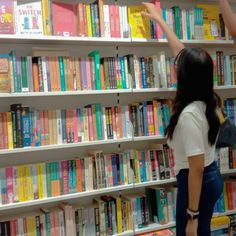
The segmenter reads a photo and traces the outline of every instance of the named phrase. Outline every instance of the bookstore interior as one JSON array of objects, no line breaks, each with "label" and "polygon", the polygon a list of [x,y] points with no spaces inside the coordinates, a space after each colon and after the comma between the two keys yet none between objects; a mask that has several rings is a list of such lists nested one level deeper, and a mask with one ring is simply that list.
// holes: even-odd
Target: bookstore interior
[{"label": "bookstore interior", "polygon": [[[167,144],[165,132],[170,120],[172,107],[177,87],[174,58],[165,35],[158,23],[142,14],[145,8],[140,0],[0,0],[0,236],[99,236],[114,235],[121,236],[170,236],[175,235],[176,199],[177,192],[173,152]],[[236,125],[236,55],[233,39],[225,25],[217,0],[154,0],[153,4],[162,11],[162,15],[167,24],[186,47],[201,47],[208,51],[214,61],[214,89],[221,98],[225,113],[232,124]],[[211,226],[212,236],[236,235],[236,145],[216,149],[216,160],[224,181],[223,193],[215,205]],[[236,10],[236,1],[231,0],[229,5]]]}]

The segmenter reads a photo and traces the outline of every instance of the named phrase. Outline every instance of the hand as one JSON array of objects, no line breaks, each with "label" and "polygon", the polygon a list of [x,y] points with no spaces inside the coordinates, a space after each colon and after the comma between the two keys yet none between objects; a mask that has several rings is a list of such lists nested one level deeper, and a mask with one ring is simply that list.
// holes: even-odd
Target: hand
[{"label": "hand", "polygon": [[142,15],[147,16],[147,17],[155,19],[157,21],[162,20],[160,19],[164,19],[162,17],[162,13],[161,9],[156,8],[156,6],[155,5],[151,3],[143,2],[142,4],[146,7],[147,11],[148,12],[142,12]]},{"label": "hand", "polygon": [[186,230],[186,236],[199,236],[197,235],[198,223],[198,219],[194,219],[196,220],[191,221],[193,220],[188,220],[186,228],[185,232]]}]

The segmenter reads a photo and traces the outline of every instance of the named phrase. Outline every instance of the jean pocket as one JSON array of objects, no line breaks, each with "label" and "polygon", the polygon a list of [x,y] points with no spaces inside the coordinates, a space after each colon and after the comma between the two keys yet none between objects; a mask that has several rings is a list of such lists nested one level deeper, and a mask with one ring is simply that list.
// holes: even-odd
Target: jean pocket
[{"label": "jean pocket", "polygon": [[202,182],[203,184],[207,184],[211,182],[215,181],[218,176],[217,177],[217,172],[215,171],[213,172],[204,174]]}]

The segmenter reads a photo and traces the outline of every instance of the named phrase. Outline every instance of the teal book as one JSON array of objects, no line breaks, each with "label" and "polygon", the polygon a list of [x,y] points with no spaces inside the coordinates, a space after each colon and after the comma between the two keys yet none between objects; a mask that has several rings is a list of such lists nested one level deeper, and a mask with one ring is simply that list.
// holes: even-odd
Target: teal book
[{"label": "teal book", "polygon": [[18,82],[17,69],[16,57],[16,53],[14,50],[10,52],[10,57],[12,58],[13,70],[13,74],[14,88],[14,92],[21,92],[21,91],[18,86]]},{"label": "teal book", "polygon": [[[167,22],[167,17],[166,12],[167,12],[166,8],[163,7],[162,10],[162,16],[165,22]],[[162,38],[162,39],[166,39],[166,36],[163,31]]]},{"label": "teal book", "polygon": [[27,66],[26,62],[27,64],[26,60],[27,61],[26,57],[21,57],[21,68],[22,78],[21,76],[22,80],[21,82],[22,86],[22,92],[29,92],[29,85],[27,75]]},{"label": "teal book", "polygon": [[46,163],[46,175],[47,189],[47,197],[51,197],[52,196],[51,191],[51,173],[52,175],[51,170],[51,163]]},{"label": "teal book", "polygon": [[158,213],[158,223],[163,224],[167,224],[168,222],[168,217],[167,202],[167,198],[165,190],[161,188],[155,188],[156,197]]},{"label": "teal book", "polygon": [[191,40],[191,35],[190,20],[190,12],[187,8],[186,13],[186,20],[187,34],[187,39],[190,40]]},{"label": "teal book", "polygon": [[76,160],[72,160],[72,172],[73,186],[73,193],[76,193],[77,191],[77,182],[76,167]]},{"label": "teal book", "polygon": [[97,50],[94,51],[90,53],[89,52],[89,57],[92,57],[94,60],[95,76],[95,89],[97,90],[101,90],[101,85],[100,70],[100,52]]},{"label": "teal book", "polygon": [[138,196],[136,198],[136,204],[137,218],[137,222],[138,228],[142,228],[143,226],[142,217],[141,202],[141,198],[142,197]]},{"label": "teal book", "polygon": [[69,160],[68,163],[68,167],[69,171],[68,180],[69,193],[73,193],[73,169],[71,168],[73,168],[72,164],[72,160]]},{"label": "teal book", "polygon": [[226,87],[228,84],[228,86],[231,85],[232,78],[231,75],[231,69],[230,56],[228,55],[226,55],[224,59],[224,79]]},{"label": "teal book", "polygon": [[96,37],[96,29],[95,14],[95,8],[94,4],[90,4],[91,13],[91,17],[92,31],[92,37]]},{"label": "teal book", "polygon": [[97,133],[98,140],[103,140],[103,132],[102,117],[102,111],[101,104],[95,104],[96,116]]},{"label": "teal book", "polygon": [[60,77],[61,91],[66,91],[65,78],[64,62],[64,60],[62,56],[60,56],[58,57],[59,61]]},{"label": "teal book", "polygon": [[127,87],[126,83],[126,79],[125,66],[124,57],[121,57],[120,60],[121,70],[122,84],[122,89],[126,89]]},{"label": "teal book", "polygon": [[164,136],[164,130],[163,119],[163,115],[160,103],[158,106],[158,111],[157,109],[158,114],[158,118],[159,128],[159,132],[161,136]]}]

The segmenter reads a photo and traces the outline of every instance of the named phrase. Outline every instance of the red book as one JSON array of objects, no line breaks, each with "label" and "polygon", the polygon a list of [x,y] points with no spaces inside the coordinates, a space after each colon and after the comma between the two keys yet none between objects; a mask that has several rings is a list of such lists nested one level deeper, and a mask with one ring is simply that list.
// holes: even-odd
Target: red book
[{"label": "red book", "polygon": [[52,4],[52,8],[53,24],[54,35],[67,36],[76,36],[76,25],[75,10],[74,5],[70,4],[61,3],[57,2],[53,2]]},{"label": "red book", "polygon": [[17,234],[16,235],[17,225],[17,220],[11,220],[10,223],[10,228],[11,236],[16,236]]},{"label": "red book", "polygon": [[84,19],[85,21],[84,16],[83,6],[84,4],[82,3],[78,3],[77,6],[77,14],[78,30],[78,36],[85,36],[85,24]]},{"label": "red book", "polygon": [[1,0],[0,3],[0,34],[14,34],[14,0]]},{"label": "red book", "polygon": [[79,159],[77,160],[76,161],[76,167],[77,183],[77,190],[78,192],[82,192],[82,171],[81,160]]},{"label": "red book", "polygon": [[119,8],[119,6],[117,5],[114,6],[115,16],[115,37],[117,38],[121,38],[121,33],[120,24],[120,20],[121,20],[123,19],[120,19]]},{"label": "red book", "polygon": [[[161,28],[158,23],[157,25],[156,23],[156,27],[157,37],[158,39],[162,39],[163,35],[163,33]],[[155,3],[155,5],[157,9],[161,9],[161,5],[160,0],[153,0],[154,1],[152,1],[154,5]]]},{"label": "red book", "polygon": [[115,26],[116,22],[115,24],[115,5],[109,5],[109,11],[110,27],[110,31],[111,37],[114,37],[112,38],[116,37]]}]

